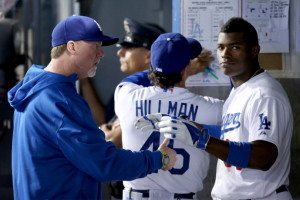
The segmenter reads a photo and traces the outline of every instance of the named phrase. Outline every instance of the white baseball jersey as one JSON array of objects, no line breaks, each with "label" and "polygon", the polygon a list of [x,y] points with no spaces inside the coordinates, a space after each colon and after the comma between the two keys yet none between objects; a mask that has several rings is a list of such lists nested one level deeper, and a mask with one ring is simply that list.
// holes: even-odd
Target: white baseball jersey
[{"label": "white baseball jersey", "polygon": [[270,142],[276,145],[278,149],[278,156],[276,161],[268,171],[257,170],[248,168],[242,169],[226,164],[222,161],[218,159],[216,179],[212,192],[212,197],[218,199],[244,199],[263,198],[269,195],[282,185],[289,185],[288,177],[290,169],[290,147],[293,125],[293,118],[290,103],[286,94],[280,83],[270,76],[267,72],[263,72],[236,88],[232,90],[228,98],[225,102],[223,109],[222,120],[222,139],[231,141],[246,142],[250,142],[258,140],[262,140]]},{"label": "white baseball jersey", "polygon": [[[142,116],[152,113],[160,113],[169,114],[175,116],[185,115],[191,120],[205,124],[221,124],[221,117],[223,101],[211,98],[200,96],[190,92],[186,89],[176,87],[171,90],[164,90],[158,87],[152,86],[148,87],[144,87],[131,83],[121,83],[117,88],[115,94],[115,112],[119,118],[122,130],[122,134],[123,148],[135,151],[145,150],[156,151],[163,140],[163,136],[158,132],[144,132],[137,130],[134,126],[135,121]],[[140,178],[132,181],[124,181],[124,187],[142,190],[154,189],[165,190],[171,193],[187,193],[200,191],[203,187],[202,181],[206,177],[209,165],[209,155],[205,152],[194,147],[188,146],[179,141],[170,140],[171,145],[177,153],[177,161],[174,167],[171,171],[167,171],[159,170],[155,173],[153,173],[144,178]]]}]

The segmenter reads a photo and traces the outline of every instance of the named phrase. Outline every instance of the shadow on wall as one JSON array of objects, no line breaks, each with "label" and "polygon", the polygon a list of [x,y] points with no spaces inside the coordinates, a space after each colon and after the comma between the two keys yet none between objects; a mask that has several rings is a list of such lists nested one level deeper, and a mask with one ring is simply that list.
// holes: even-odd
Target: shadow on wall
[{"label": "shadow on wall", "polygon": [[10,131],[6,129],[6,130],[2,132],[2,134],[0,138],[0,159],[1,157],[0,166],[0,195],[1,199],[10,200],[14,199],[13,198],[12,180],[11,171],[11,153],[12,135],[11,131]]},{"label": "shadow on wall", "polygon": [[299,88],[294,86],[298,85],[300,85],[300,79],[279,79],[280,82],[283,86],[287,93],[289,97],[293,112],[294,118],[294,129],[292,141],[291,156],[291,165],[290,180],[290,184],[289,188],[292,195],[294,199],[300,199],[300,189],[299,191],[300,185],[300,138],[300,97]]}]

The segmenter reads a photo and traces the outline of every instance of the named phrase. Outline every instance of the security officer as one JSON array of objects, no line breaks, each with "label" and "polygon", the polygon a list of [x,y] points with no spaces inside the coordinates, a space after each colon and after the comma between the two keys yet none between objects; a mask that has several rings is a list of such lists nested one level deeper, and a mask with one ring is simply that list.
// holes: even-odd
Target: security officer
[{"label": "security officer", "polygon": [[142,24],[129,18],[124,18],[124,29],[126,33],[123,39],[117,46],[122,48],[116,54],[120,57],[121,71],[127,74],[131,74],[140,71],[144,70],[149,68],[150,60],[150,49],[152,44],[157,37],[161,34],[165,32],[165,30],[159,26],[155,24],[151,23],[146,23]]}]

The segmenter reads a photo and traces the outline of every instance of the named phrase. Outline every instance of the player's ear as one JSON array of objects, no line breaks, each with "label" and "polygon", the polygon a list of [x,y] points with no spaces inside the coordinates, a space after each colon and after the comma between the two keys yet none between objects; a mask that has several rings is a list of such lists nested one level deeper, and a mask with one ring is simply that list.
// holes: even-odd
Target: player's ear
[{"label": "player's ear", "polygon": [[252,55],[253,57],[257,57],[260,51],[260,46],[258,45],[256,45],[252,47]]},{"label": "player's ear", "polygon": [[73,41],[68,41],[67,44],[67,48],[68,52],[71,52],[69,53],[74,54],[76,50],[76,43]]}]

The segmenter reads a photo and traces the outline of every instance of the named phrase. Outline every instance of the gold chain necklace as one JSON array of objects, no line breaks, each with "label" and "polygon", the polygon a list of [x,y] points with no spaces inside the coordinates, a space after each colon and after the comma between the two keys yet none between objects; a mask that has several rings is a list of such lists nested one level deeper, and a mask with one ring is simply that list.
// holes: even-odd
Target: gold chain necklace
[{"label": "gold chain necklace", "polygon": [[260,68],[250,77],[250,79],[264,71],[264,69]]}]

